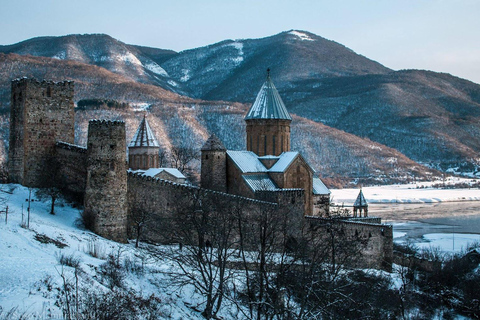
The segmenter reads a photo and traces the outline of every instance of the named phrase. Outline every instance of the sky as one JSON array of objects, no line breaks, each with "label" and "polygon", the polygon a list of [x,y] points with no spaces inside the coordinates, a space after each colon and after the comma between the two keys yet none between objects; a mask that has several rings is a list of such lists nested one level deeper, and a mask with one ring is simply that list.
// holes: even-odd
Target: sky
[{"label": "sky", "polygon": [[36,36],[59,36],[69,34],[104,33],[126,43],[180,51],[211,44],[227,39],[261,38],[292,29],[308,31],[344,45],[358,53],[395,70],[406,69],[423,69],[449,73],[480,84],[480,0],[259,0],[128,0],[0,0],[0,45],[13,44]]}]

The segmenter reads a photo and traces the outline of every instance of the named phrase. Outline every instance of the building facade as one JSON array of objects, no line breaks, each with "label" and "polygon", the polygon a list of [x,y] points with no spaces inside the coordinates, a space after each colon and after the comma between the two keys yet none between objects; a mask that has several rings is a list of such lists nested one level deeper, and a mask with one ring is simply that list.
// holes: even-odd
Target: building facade
[{"label": "building facade", "polygon": [[201,158],[202,164],[201,183],[202,187],[247,197],[254,198],[264,197],[266,192],[274,193],[284,190],[304,190],[304,216],[328,216],[330,192],[313,169],[299,152],[291,151],[290,146],[290,126],[292,119],[269,75],[258,93],[255,101],[245,117],[246,127],[247,151],[237,151],[227,150],[216,136],[212,135],[201,149]]}]

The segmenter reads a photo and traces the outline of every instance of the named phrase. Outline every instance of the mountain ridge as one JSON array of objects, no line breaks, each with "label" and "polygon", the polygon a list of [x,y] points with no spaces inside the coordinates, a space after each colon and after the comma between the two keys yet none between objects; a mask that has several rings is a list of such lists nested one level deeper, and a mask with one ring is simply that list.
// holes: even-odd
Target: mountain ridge
[{"label": "mountain ridge", "polygon": [[[266,67],[270,67],[273,80],[290,112],[398,150],[413,160],[444,170],[465,165],[477,171],[480,161],[480,85],[448,74],[419,70],[405,70],[395,71],[356,53],[343,45],[306,31],[290,30],[269,37],[254,39],[225,40],[206,46],[177,52],[168,50],[125,44],[107,35],[76,35],[47,38],[50,43],[44,44],[43,53],[27,48],[28,40],[18,44],[16,51],[55,56],[60,47],[54,44],[68,38],[68,43],[78,43],[82,49],[75,50],[71,48],[72,57],[108,70],[133,82],[156,86],[185,97],[209,101],[237,101],[243,103],[252,103],[264,79]],[[104,42],[96,45],[98,58],[93,60],[72,53],[86,51],[89,58],[95,55],[86,48],[96,41]],[[5,46],[0,46],[0,52],[5,51]]]}]

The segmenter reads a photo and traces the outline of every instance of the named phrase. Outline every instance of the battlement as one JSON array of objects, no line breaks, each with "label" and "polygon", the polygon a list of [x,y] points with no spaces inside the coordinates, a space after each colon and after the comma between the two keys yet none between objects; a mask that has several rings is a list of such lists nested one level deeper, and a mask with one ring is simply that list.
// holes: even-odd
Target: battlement
[{"label": "battlement", "polygon": [[23,86],[28,83],[34,84],[38,86],[61,86],[74,88],[74,81],[62,81],[56,82],[52,80],[45,80],[40,81],[34,78],[21,77],[23,78],[18,78],[11,81],[13,87],[14,86]]},{"label": "battlement", "polygon": [[89,121],[89,126],[106,127],[120,126],[125,125],[125,122],[120,120],[104,120],[94,119]]},{"label": "battlement", "polygon": [[88,148],[80,146],[64,142],[60,141],[57,141],[56,143],[56,147],[59,148],[76,152],[81,153],[86,153]]},{"label": "battlement", "polygon": [[177,183],[172,181],[143,175],[139,173],[128,171],[127,174],[129,179],[134,179],[145,182],[150,182],[156,184],[156,188],[160,186],[180,190],[195,190],[204,192],[206,194],[218,195],[224,197],[257,204],[275,205],[276,207],[277,204],[273,202],[263,201],[231,194],[221,192],[209,189],[201,188],[196,186]]}]

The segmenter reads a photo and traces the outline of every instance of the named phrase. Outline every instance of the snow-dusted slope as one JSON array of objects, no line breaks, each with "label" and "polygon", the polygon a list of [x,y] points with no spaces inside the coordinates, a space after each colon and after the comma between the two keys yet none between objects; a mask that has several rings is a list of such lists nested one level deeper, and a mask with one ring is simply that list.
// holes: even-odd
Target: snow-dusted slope
[{"label": "snow-dusted slope", "polygon": [[[109,290],[98,273],[109,254],[119,255],[123,265],[126,260],[139,263],[140,259],[144,265],[144,272],[128,272],[123,280],[125,289],[131,294],[149,299],[154,295],[159,307],[158,314],[165,318],[178,319],[202,319],[201,314],[189,307],[201,303],[199,297],[187,286],[180,289],[169,284],[170,278],[162,271],[172,271],[171,265],[166,262],[148,258],[143,250],[136,250],[132,244],[120,244],[102,238],[76,225],[81,212],[67,204],[57,205],[55,215],[49,215],[49,203],[35,201],[31,203],[30,228],[25,227],[27,219],[28,189],[18,185],[0,185],[2,191],[0,196],[6,199],[8,208],[8,219],[5,223],[5,213],[0,213],[0,316],[4,316],[10,311],[16,309],[15,318],[23,313],[28,318],[43,318],[63,319],[62,310],[55,305],[61,295],[62,281],[61,274],[64,274],[67,281],[74,283],[74,267],[59,264],[59,257],[73,257],[80,262],[79,287],[94,291],[108,294]],[[95,249],[100,257],[95,259],[90,253]]]}]

